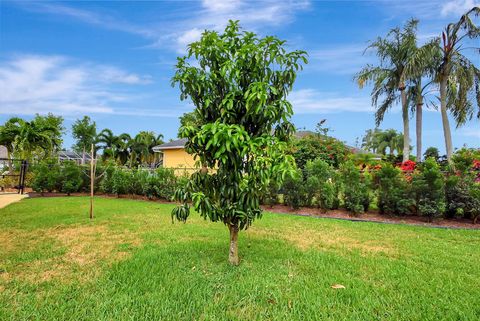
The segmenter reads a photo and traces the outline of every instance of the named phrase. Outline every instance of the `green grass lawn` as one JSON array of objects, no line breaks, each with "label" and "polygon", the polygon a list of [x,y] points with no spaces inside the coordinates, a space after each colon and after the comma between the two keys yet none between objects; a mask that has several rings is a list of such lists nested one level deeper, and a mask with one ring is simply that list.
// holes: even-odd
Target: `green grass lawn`
[{"label": "green grass lawn", "polygon": [[[193,214],[187,224],[171,222],[170,211],[173,205],[122,199],[96,199],[96,219],[88,220],[88,197],[61,198],[27,199],[0,210],[0,320],[126,320],[347,320],[480,320],[480,232],[471,230],[449,230],[410,226],[352,222],[272,214],[267,213],[247,231],[242,231],[239,240],[241,263],[237,268],[227,265],[228,233],[226,226],[205,221]],[[331,289],[332,284],[342,284],[346,289]]]}]

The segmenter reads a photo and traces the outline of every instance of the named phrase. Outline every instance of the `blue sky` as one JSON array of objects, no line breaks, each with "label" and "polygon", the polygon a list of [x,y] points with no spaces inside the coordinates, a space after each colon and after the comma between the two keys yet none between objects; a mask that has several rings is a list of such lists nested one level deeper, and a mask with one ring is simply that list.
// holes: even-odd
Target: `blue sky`
[{"label": "blue sky", "polygon": [[[222,30],[229,19],[239,20],[244,29],[252,30],[262,35],[274,35],[287,40],[290,49],[305,49],[309,54],[309,63],[299,75],[294,90],[289,97],[295,109],[294,123],[299,128],[313,129],[318,121],[325,118],[334,135],[352,145],[367,129],[375,127],[368,88],[360,90],[352,80],[353,75],[366,63],[374,61],[371,54],[362,55],[368,41],[385,34],[390,28],[399,26],[412,17],[420,18],[419,39],[425,41],[439,34],[447,23],[456,21],[467,9],[480,4],[478,0],[418,1],[223,1],[206,0],[202,1],[152,1],[134,2],[118,1],[16,2],[0,1],[0,122],[12,116],[31,117],[36,113],[52,113],[64,116],[67,129],[64,146],[71,147],[70,127],[75,119],[87,114],[96,121],[100,129],[109,127],[117,134],[124,132],[134,134],[141,130],[151,130],[164,135],[166,139],[175,138],[179,122],[178,116],[193,109],[188,103],[180,101],[178,88],[172,88],[170,82],[176,57],[183,54],[188,43],[196,40],[204,29]],[[432,110],[424,113],[424,147],[436,146],[444,150],[440,113]],[[480,122],[476,120],[453,132],[454,146],[480,147]],[[401,117],[397,108],[393,108],[380,127],[401,129]],[[480,66],[480,57],[472,53],[469,57]],[[411,138],[415,146],[412,118]]]}]

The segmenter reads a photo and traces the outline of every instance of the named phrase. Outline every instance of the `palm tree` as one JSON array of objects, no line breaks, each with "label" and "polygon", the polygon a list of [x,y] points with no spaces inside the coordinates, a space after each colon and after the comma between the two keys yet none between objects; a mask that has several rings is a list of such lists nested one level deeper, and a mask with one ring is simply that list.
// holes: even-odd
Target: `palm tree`
[{"label": "palm tree", "polygon": [[103,150],[104,158],[106,158],[110,157],[114,160],[116,156],[116,152],[115,150],[118,143],[118,136],[115,136],[111,130],[107,128],[108,129],[103,129],[98,135],[96,139],[96,143],[100,143],[100,144],[99,148]]},{"label": "palm tree", "polygon": [[[471,18],[472,14],[476,16],[480,15],[480,7],[474,7],[460,18],[458,22],[449,24],[442,33],[441,39],[437,38],[421,48],[416,53],[407,69],[410,71],[420,70],[428,68],[433,71],[431,77],[432,81],[439,85],[440,97],[440,108],[446,149],[447,159],[450,163],[453,151],[453,147],[450,126],[448,116],[448,111],[451,112],[458,128],[468,120],[472,119],[475,113],[475,108],[472,102],[475,98],[478,107],[480,104],[480,70],[461,52],[466,49],[475,49],[477,52],[480,48],[470,48],[462,47],[466,38],[473,39],[477,39],[480,35],[480,28],[474,24]],[[476,115],[480,119],[480,109]],[[472,97],[475,93],[476,98]]]},{"label": "palm tree", "polygon": [[[403,161],[408,160],[410,150],[409,145],[410,141],[409,136],[409,115],[407,93],[406,88],[411,76],[406,73],[405,67],[407,66],[410,56],[414,53],[416,46],[416,28],[419,21],[412,19],[404,26],[403,30],[396,28],[391,30],[385,38],[379,38],[368,46],[366,50],[371,49],[375,50],[376,55],[379,59],[379,66],[366,65],[355,77],[361,89],[367,84],[373,84],[372,95],[372,103],[376,108],[376,125],[378,126],[383,120],[385,114],[397,101],[401,101],[403,125]],[[382,100],[380,104],[378,100]]]},{"label": "palm tree", "polygon": [[163,135],[159,134],[160,135],[155,135],[155,133],[151,131],[141,131],[135,136],[133,140],[132,149],[134,152],[134,156],[139,163],[148,164],[153,164],[155,161],[155,154],[153,151],[153,147],[162,143],[163,143]]},{"label": "palm tree", "polygon": [[[447,111],[449,109],[452,113],[458,127],[462,125],[474,116],[474,107],[469,97],[475,90],[476,94],[477,106],[480,106],[480,71],[470,60],[461,53],[464,38],[477,39],[480,35],[480,28],[474,24],[471,19],[471,15],[480,16],[480,7],[474,7],[460,18],[458,22],[448,24],[442,34],[441,44],[439,47],[442,56],[439,62],[435,79],[440,84],[440,107],[446,148],[447,160],[450,161],[452,156],[453,148],[450,128]],[[476,115],[480,119],[480,109]]]},{"label": "palm tree", "polygon": [[423,116],[423,110],[424,106],[428,107],[431,105],[433,105],[431,101],[431,94],[433,90],[432,85],[435,84],[431,81],[427,81],[425,85],[422,77],[424,74],[412,79],[408,94],[409,99],[409,103],[411,107],[412,112],[415,112],[416,124],[416,157],[417,161],[422,161],[422,138]]},{"label": "palm tree", "polygon": [[[31,159],[33,152],[39,149],[44,151],[45,156],[54,149],[59,147],[56,137],[60,134],[58,126],[49,123],[45,121],[38,121],[36,118],[31,121],[26,121],[20,118],[14,117],[7,121],[6,125],[2,126],[3,138],[1,138],[9,141],[10,151],[18,150],[19,156],[23,159]],[[13,137],[13,143],[11,140]]]},{"label": "palm tree", "polygon": [[[410,76],[410,84],[408,91],[409,104],[411,105],[412,112],[415,112],[416,118],[416,157],[417,161],[421,161],[422,157],[422,137],[423,115],[423,109],[424,105],[428,107],[431,103],[430,99],[433,88],[434,82],[431,80],[435,73],[435,65],[440,57],[437,44],[433,43],[428,43],[419,48],[416,47],[405,68],[405,73]],[[424,78],[428,78],[425,84]]]},{"label": "palm tree", "polygon": [[118,136],[116,144],[115,149],[117,152],[117,157],[119,162],[123,165],[127,162],[130,156],[131,152],[131,147],[132,139],[130,135],[126,133],[124,133]]},{"label": "palm tree", "polygon": [[15,140],[19,133],[19,126],[16,124],[15,119],[9,119],[4,125],[0,127],[0,145],[6,146],[7,153],[9,172],[13,172],[11,158],[14,151],[14,146]]},{"label": "palm tree", "polygon": [[387,148],[390,155],[394,155],[395,151],[399,154],[403,151],[403,134],[400,133],[393,129],[388,129],[384,131],[377,128],[373,130],[367,130],[365,135],[363,139],[362,147],[374,153],[379,153],[383,155],[387,155]]}]

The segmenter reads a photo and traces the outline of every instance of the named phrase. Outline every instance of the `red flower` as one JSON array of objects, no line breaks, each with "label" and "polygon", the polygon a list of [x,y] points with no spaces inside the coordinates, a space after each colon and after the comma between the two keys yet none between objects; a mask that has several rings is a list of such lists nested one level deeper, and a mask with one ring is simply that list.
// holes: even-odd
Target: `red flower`
[{"label": "red flower", "polygon": [[480,170],[480,160],[474,160],[473,163],[473,169],[478,170]]},{"label": "red flower", "polygon": [[408,160],[404,162],[400,165],[401,170],[404,171],[411,171],[415,170],[416,166],[416,163],[414,161]]}]

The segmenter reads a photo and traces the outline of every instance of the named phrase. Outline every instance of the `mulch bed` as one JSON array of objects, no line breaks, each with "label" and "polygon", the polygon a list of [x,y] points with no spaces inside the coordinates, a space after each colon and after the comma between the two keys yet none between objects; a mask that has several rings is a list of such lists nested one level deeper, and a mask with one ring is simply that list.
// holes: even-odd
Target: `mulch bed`
[{"label": "mulch bed", "polygon": [[[273,206],[262,206],[263,210],[274,213],[306,216],[318,218],[324,218],[337,219],[361,222],[372,222],[392,224],[404,224],[431,227],[444,228],[469,229],[480,229],[480,224],[473,224],[471,220],[461,218],[455,219],[445,219],[441,218],[429,223],[426,218],[418,216],[404,216],[400,217],[384,215],[379,214],[378,212],[372,211],[354,216],[350,212],[343,210],[332,210],[325,212],[317,208],[303,207],[297,210],[292,210],[290,207],[282,205],[275,205]],[[147,197],[138,195],[121,195],[96,193],[95,197],[130,199],[156,202],[166,204],[173,203],[162,199],[151,199]],[[31,192],[28,196],[33,198],[38,197],[67,197],[66,193],[39,193]],[[85,193],[73,193],[69,196],[88,196],[91,194]]]},{"label": "mulch bed", "polygon": [[343,210],[331,210],[327,212],[323,212],[321,209],[315,208],[303,207],[297,210],[292,210],[290,207],[282,205],[276,205],[272,206],[261,206],[266,211],[284,214],[298,215],[321,218],[328,218],[364,222],[364,221],[373,222],[395,224],[403,224],[423,226],[431,227],[448,228],[480,229],[480,224],[473,224],[471,220],[460,218],[445,219],[439,218],[430,223],[425,217],[417,216],[395,216],[383,215],[375,211],[372,211],[354,216],[350,212]]}]

